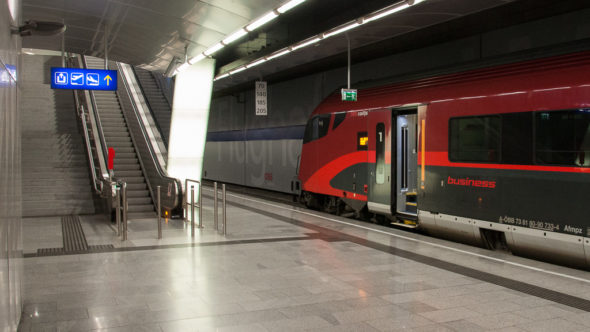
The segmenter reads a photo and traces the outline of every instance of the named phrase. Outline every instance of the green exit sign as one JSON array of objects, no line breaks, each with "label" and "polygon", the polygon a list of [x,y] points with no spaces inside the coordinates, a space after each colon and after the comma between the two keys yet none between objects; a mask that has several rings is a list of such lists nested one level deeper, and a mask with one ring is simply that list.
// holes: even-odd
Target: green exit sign
[{"label": "green exit sign", "polygon": [[341,89],[342,102],[343,101],[357,101],[357,90],[355,89]]}]

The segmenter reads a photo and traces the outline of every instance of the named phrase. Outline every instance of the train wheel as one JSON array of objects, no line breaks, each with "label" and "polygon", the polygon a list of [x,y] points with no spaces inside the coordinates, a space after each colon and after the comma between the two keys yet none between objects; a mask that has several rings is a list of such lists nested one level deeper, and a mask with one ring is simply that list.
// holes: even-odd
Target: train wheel
[{"label": "train wheel", "polygon": [[328,196],[324,198],[323,211],[329,213],[334,214],[338,214],[339,210],[340,200],[336,197],[332,196]]}]

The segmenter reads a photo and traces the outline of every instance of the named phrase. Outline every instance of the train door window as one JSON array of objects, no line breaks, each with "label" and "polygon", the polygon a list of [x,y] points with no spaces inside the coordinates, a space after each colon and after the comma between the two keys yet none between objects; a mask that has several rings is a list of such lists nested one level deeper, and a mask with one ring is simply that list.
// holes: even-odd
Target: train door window
[{"label": "train door window", "polygon": [[501,135],[501,121],[499,116],[479,116],[477,117],[451,118],[449,122],[449,159],[454,162],[499,162]]},{"label": "train door window", "polygon": [[540,164],[572,166],[590,166],[590,109],[571,110],[542,112],[535,112],[535,163]]},{"label": "train door window", "polygon": [[378,123],[376,126],[376,177],[375,179],[377,184],[385,184],[385,123]]}]

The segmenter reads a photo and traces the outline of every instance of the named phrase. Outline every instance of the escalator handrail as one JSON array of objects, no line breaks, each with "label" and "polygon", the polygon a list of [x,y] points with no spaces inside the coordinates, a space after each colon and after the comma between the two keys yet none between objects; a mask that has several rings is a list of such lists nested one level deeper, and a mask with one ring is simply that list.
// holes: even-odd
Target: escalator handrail
[{"label": "escalator handrail", "polygon": [[94,159],[90,142],[90,138],[88,132],[88,128],[85,116],[84,107],[80,103],[78,95],[78,90],[73,90],[73,92],[77,114],[77,115],[82,123],[83,135],[87,151],[87,155],[92,175],[91,178],[94,190],[98,193],[101,193],[102,191],[98,186],[96,168],[94,163]]},{"label": "escalator handrail", "polygon": [[[182,201],[181,197],[182,193],[182,185],[179,179],[168,176],[166,171],[163,170],[152,145],[148,139],[149,136],[145,127],[138,113],[137,105],[131,95],[131,91],[127,80],[121,79],[122,82],[131,104],[132,110],[131,110],[135,116],[143,137],[146,138],[149,156],[155,167],[156,171],[161,179],[175,183],[177,195],[174,200],[174,208],[178,207]],[[156,197],[154,197],[154,192],[149,180],[146,182],[150,190],[150,194],[154,202],[156,201]],[[124,78],[122,65],[117,61],[117,67],[119,71],[119,75]],[[131,135],[132,140],[136,148],[136,152],[139,156],[140,151],[138,150],[134,139],[134,135]],[[127,116],[122,103],[120,104],[123,111],[123,114],[127,120]],[[142,158],[138,158],[143,169],[145,169]],[[119,91],[116,91],[117,95],[120,101]],[[129,121],[126,122],[129,124]]]},{"label": "escalator handrail", "polygon": [[[109,178],[109,173],[104,164],[104,160],[108,158],[107,146],[103,131],[103,128],[97,106],[94,91],[90,90],[91,91],[86,90],[85,92],[89,97],[91,105],[92,111],[91,115],[95,121],[95,126],[92,127],[98,135],[98,139],[100,143],[100,150],[102,153],[102,158],[99,157],[101,161],[101,173],[103,177]],[[84,69],[88,69],[86,58],[85,56],[81,56],[81,62]],[[89,108],[89,112],[91,112],[90,106]]]},{"label": "escalator handrail", "polygon": [[[147,95],[145,91],[142,83],[136,70],[134,66],[131,66],[133,72],[143,95],[145,96]],[[163,131],[158,121],[154,121],[157,128],[163,141],[165,146],[168,146],[168,138],[166,137],[165,136]],[[157,119],[154,112],[153,108],[148,98],[144,98],[144,99],[148,106],[148,108],[152,117],[152,118]],[[169,103],[166,97],[167,102]],[[160,87],[159,85],[158,83],[158,87]]]}]

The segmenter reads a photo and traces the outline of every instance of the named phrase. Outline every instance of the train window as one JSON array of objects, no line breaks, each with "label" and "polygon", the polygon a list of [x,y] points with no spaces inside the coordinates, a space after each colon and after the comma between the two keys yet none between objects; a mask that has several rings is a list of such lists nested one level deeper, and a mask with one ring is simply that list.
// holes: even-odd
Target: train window
[{"label": "train window", "polygon": [[338,112],[340,113],[335,113],[334,121],[333,126],[333,130],[337,128],[344,120],[346,116],[346,112]]},{"label": "train window", "polygon": [[524,112],[522,113],[516,113],[502,114],[502,130],[501,163],[506,164],[515,164],[528,165],[532,164],[533,158],[533,112]]},{"label": "train window", "polygon": [[452,118],[449,122],[449,160],[456,162],[499,162],[500,152],[501,133],[500,128],[501,122],[499,116],[480,116],[478,117]]},{"label": "train window", "polygon": [[317,138],[321,138],[328,134],[328,130],[329,132],[331,114],[323,114],[318,117],[318,134]]},{"label": "train window", "polygon": [[539,164],[572,166],[590,166],[590,109],[571,110],[542,112],[535,112],[535,162]]},{"label": "train window", "polygon": [[330,123],[331,114],[324,114],[322,115],[316,116],[309,120],[306,126],[303,140],[303,144],[313,141],[325,136],[328,132]]},{"label": "train window", "polygon": [[[308,121],[306,126],[303,140],[303,144],[313,141],[315,136],[317,137],[317,123],[318,119],[319,118],[315,117]],[[315,131],[316,135],[314,135]]]}]

